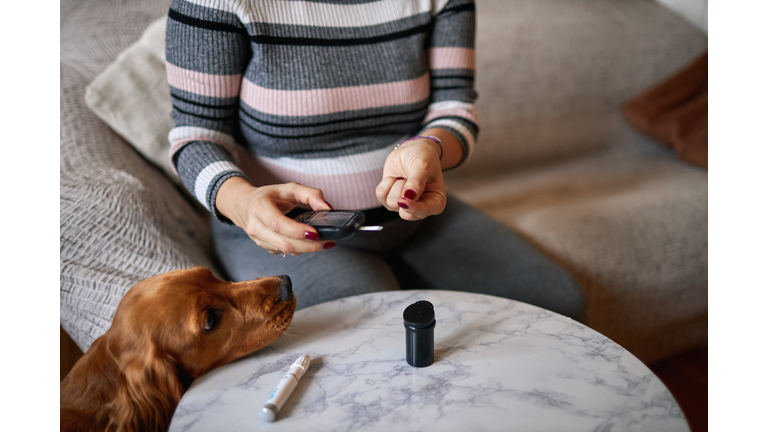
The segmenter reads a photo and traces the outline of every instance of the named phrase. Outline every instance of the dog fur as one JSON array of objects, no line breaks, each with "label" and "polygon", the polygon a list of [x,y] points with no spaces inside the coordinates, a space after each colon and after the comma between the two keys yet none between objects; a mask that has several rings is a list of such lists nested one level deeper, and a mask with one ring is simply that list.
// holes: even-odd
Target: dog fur
[{"label": "dog fur", "polygon": [[146,279],[131,288],[118,305],[112,324],[105,334],[98,338],[62,382],[60,387],[61,407],[61,431],[164,431],[168,429],[175,408],[192,381],[209,370],[231,362],[270,344],[279,338],[290,324],[296,305],[289,278],[285,276],[268,277],[237,283],[219,281],[208,269],[198,268],[173,271]]}]

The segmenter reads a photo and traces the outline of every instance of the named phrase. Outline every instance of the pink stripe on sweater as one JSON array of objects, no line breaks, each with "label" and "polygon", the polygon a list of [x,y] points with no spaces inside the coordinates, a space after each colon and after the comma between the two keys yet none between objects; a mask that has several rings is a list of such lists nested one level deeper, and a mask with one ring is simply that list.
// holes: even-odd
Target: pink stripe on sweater
[{"label": "pink stripe on sweater", "polygon": [[476,63],[475,49],[470,48],[447,47],[449,48],[433,48],[429,50],[430,69],[469,69],[474,70]]},{"label": "pink stripe on sweater", "polygon": [[200,95],[224,98],[238,96],[242,79],[242,74],[230,75],[214,75],[197,72],[178,67],[166,62],[166,69],[169,85],[178,89],[188,92]]},{"label": "pink stripe on sweater", "polygon": [[326,89],[302,90],[297,91],[287,90],[278,90],[263,88],[244,78],[242,86],[241,100],[255,110],[268,114],[286,116],[312,116],[347,111],[407,104],[423,101],[429,97],[430,88],[430,75],[426,74],[416,79],[391,83]]},{"label": "pink stripe on sweater", "polygon": [[297,182],[303,185],[323,190],[325,200],[337,209],[362,210],[377,207],[381,205],[375,195],[375,188],[382,181],[383,168],[357,173],[333,175],[321,175],[299,172],[278,166],[263,158],[253,158],[250,163],[240,167],[244,169],[252,184],[258,186],[291,182]]},{"label": "pink stripe on sweater", "polygon": [[446,117],[450,116],[463,118],[473,122],[477,125],[479,122],[478,117],[476,112],[462,109],[451,109],[447,110],[440,110],[430,111],[425,118],[421,124],[426,124],[435,119],[441,117]]}]

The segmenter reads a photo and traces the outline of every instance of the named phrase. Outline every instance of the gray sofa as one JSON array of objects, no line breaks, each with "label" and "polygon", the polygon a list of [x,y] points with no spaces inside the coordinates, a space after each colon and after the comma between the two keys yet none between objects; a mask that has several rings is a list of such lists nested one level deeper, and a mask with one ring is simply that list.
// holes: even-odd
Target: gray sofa
[{"label": "gray sofa", "polygon": [[[707,36],[678,16],[651,0],[477,0],[477,84],[481,129],[477,150],[467,165],[446,174],[448,190],[518,232],[578,278],[587,299],[587,324],[626,348],[649,364],[707,343],[707,171],[676,160],[673,153],[634,131],[622,118],[620,104],[689,63],[707,48]],[[211,257],[206,212],[190,201],[164,173],[146,160],[84,105],[84,88],[142,34],[149,24],[166,13],[170,1],[135,0],[130,2],[64,0],[61,4],[61,183],[60,324],[84,352],[108,327],[121,296],[135,283],[154,274],[195,265],[217,268]]]}]

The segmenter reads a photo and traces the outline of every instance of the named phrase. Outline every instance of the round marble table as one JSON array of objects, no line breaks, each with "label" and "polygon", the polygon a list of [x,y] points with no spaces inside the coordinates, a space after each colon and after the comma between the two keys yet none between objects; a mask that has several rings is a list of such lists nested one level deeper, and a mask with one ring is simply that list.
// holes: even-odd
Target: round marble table
[{"label": "round marble table", "polygon": [[[658,378],[632,354],[600,334],[571,319],[528,304],[490,296],[458,292],[424,290],[379,293],[357,296],[317,305],[297,312],[286,335],[270,346],[198,378],[182,398],[171,423],[171,432],[192,431],[465,431],[690,431],[677,402]],[[419,300],[428,300],[435,305],[435,363],[422,369],[409,366],[405,360],[405,332],[402,316],[404,308]],[[304,352],[312,357],[311,366],[273,423],[265,423],[257,414],[291,364]]]}]

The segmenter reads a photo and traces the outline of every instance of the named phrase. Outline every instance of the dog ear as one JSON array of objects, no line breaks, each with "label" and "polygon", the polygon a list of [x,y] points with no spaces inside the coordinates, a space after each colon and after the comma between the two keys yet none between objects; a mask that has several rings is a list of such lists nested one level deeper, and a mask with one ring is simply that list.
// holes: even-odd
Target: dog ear
[{"label": "dog ear", "polygon": [[124,375],[125,382],[120,388],[116,403],[116,419],[118,432],[129,431],[167,431],[173,414],[183,394],[183,387],[177,375],[176,367],[169,359],[152,354],[143,356],[143,358],[135,357],[125,362],[122,368]]}]

